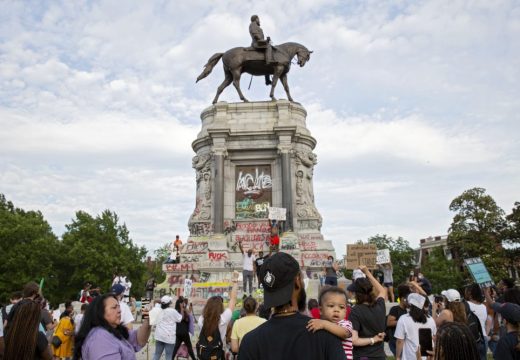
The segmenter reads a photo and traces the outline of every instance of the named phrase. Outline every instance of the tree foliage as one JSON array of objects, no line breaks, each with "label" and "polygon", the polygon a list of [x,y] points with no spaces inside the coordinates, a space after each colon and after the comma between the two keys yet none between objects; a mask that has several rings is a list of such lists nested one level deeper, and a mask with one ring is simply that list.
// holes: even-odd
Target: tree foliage
[{"label": "tree foliage", "polygon": [[57,289],[58,284],[53,265],[58,255],[59,242],[48,223],[39,211],[25,211],[14,206],[12,202],[6,200],[5,196],[0,193],[0,252],[2,256],[0,263],[0,299],[3,303],[13,291],[21,290],[22,285],[30,281],[40,282],[40,278],[45,278],[45,287],[49,289],[51,293]]},{"label": "tree foliage", "polygon": [[398,284],[407,280],[410,270],[414,269],[415,263],[414,259],[415,257],[415,251],[410,247],[409,242],[401,237],[395,239],[385,234],[381,235],[378,234],[368,239],[368,243],[376,245],[377,249],[389,249],[391,260],[393,267],[393,273],[394,283]]},{"label": "tree foliage", "polygon": [[432,285],[432,289],[433,293],[438,294],[442,291],[450,288],[459,289],[463,287],[463,274],[453,260],[448,260],[445,255],[442,247],[436,247],[429,253],[421,267],[421,271],[425,277],[429,279]]},{"label": "tree foliage", "polygon": [[67,261],[62,264],[65,270],[62,280],[69,290],[66,295],[75,296],[81,288],[85,281],[89,281],[101,287],[103,292],[109,291],[114,274],[124,274],[132,281],[132,293],[138,296],[143,293],[144,281],[146,248],[135,245],[129,237],[129,233],[125,224],[119,224],[119,219],[117,215],[109,210],[104,210],[102,214],[94,217],[84,211],[78,211],[71,224],[66,225],[66,231],[63,235],[63,244],[65,251],[64,257]]},{"label": "tree foliage", "polygon": [[462,264],[463,259],[474,257],[481,257],[489,271],[495,278],[499,278],[505,274],[505,254],[502,244],[506,223],[504,216],[504,211],[499,207],[491,196],[486,194],[485,188],[473,188],[463,192],[460,196],[456,197],[451,203],[449,209],[455,213],[453,220],[448,233],[448,244],[459,266]]},{"label": "tree foliage", "polygon": [[170,253],[170,243],[167,243],[162,246],[154,251],[155,258],[153,262],[153,266],[149,267],[147,274],[147,278],[154,277],[158,284],[164,282],[166,276],[162,269],[162,266],[166,261],[169,257]]},{"label": "tree foliage", "polygon": [[24,284],[30,281],[40,282],[44,278],[43,295],[54,305],[69,300],[75,300],[85,281],[89,281],[101,287],[102,291],[109,291],[113,275],[116,271],[127,276],[132,282],[132,294],[139,297],[144,291],[144,283],[146,275],[145,257],[147,249],[135,245],[130,238],[125,224],[119,224],[118,216],[107,209],[101,215],[94,217],[83,211],[78,211],[71,224],[67,225],[61,242],[53,232],[50,225],[39,211],[27,211],[15,207],[12,202],[6,200],[4,195],[0,194],[0,253],[2,257],[0,264],[0,301],[5,302],[13,291],[21,290]]},{"label": "tree foliage", "polygon": [[508,227],[506,229],[504,238],[505,242],[511,245],[520,246],[520,202],[515,202],[514,206],[512,210],[511,214],[507,215],[506,219]]}]

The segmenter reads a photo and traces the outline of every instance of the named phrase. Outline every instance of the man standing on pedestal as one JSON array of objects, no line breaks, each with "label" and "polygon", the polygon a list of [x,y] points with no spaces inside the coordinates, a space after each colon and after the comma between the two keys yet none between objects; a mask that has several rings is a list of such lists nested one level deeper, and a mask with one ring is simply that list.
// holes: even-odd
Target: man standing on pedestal
[{"label": "man standing on pedestal", "polygon": [[255,260],[255,256],[253,254],[253,250],[249,248],[246,254],[244,251],[241,240],[238,244],[243,257],[243,298],[247,297],[246,292],[247,294],[247,283],[249,283],[249,295],[252,295],[253,290],[252,286],[253,280],[254,268],[253,264]]}]

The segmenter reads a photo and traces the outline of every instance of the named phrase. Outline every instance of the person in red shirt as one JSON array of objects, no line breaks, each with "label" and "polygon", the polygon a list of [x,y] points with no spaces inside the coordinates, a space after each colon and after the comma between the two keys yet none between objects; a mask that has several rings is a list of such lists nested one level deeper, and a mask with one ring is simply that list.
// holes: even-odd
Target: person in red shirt
[{"label": "person in red shirt", "polygon": [[310,299],[308,302],[308,310],[311,317],[315,319],[319,319],[321,318],[318,301],[315,299]]},{"label": "person in red shirt", "polygon": [[278,230],[278,226],[273,220],[273,223],[271,227],[270,246],[270,251],[273,252],[278,252],[279,248],[280,240]]}]

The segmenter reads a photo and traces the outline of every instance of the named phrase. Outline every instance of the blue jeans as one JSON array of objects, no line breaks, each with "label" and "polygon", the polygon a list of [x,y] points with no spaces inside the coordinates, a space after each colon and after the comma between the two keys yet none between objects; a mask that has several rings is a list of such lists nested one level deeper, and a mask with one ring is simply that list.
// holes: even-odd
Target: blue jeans
[{"label": "blue jeans", "polygon": [[156,340],[156,345],[153,360],[160,360],[163,350],[165,351],[165,359],[172,359],[173,352],[175,344],[170,344],[162,342],[163,341]]},{"label": "blue jeans", "polygon": [[391,338],[388,343],[390,351],[391,351],[395,358],[396,354],[396,338]]},{"label": "blue jeans", "polygon": [[486,340],[485,342],[481,342],[477,344],[479,345],[477,346],[480,358],[480,360],[486,360],[487,358],[487,349],[488,345]]}]

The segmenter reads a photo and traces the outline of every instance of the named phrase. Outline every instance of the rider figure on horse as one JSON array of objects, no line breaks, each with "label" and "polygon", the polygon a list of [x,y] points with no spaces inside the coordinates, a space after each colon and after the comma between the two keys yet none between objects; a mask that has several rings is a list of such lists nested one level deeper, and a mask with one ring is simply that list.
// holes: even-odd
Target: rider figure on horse
[{"label": "rider figure on horse", "polygon": [[[266,64],[272,63],[272,46],[270,43],[270,36],[265,39],[263,31],[260,26],[260,18],[256,15],[251,15],[251,22],[249,28],[249,32],[252,39],[252,43],[251,45],[254,49],[259,50],[265,52],[265,56]],[[265,74],[265,82],[267,86],[271,84],[270,76]]]}]

